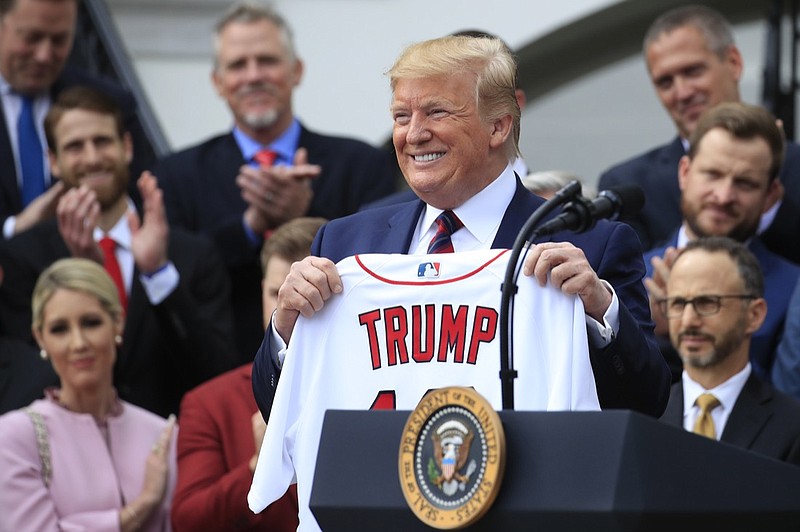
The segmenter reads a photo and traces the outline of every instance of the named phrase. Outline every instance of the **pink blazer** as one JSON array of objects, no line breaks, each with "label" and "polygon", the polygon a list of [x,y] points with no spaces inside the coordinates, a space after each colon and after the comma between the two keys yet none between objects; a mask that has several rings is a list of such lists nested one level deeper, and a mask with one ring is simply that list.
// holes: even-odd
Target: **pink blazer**
[{"label": "pink blazer", "polygon": [[[50,399],[36,400],[31,407],[42,415],[47,431],[51,455],[52,475],[49,487],[45,487],[33,422],[25,410],[15,410],[0,417],[0,530],[29,531],[58,530],[119,531],[119,513],[123,505],[137,497],[143,486],[146,459],[166,422],[163,418],[123,401],[121,415],[108,417],[108,443],[91,415],[70,412]],[[152,517],[143,529],[149,531],[170,531],[169,511],[175,483],[175,436],[169,450],[171,463],[167,491],[162,507]]]}]

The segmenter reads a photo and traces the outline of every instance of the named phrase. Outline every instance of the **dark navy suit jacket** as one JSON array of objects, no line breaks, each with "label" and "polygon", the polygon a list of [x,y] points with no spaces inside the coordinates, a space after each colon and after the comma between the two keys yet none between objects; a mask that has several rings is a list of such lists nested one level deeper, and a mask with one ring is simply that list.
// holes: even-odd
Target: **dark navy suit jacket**
[{"label": "dark navy suit jacket", "polygon": [[[763,242],[757,237],[750,240],[748,247],[758,260],[764,277],[764,296],[768,306],[767,315],[763,324],[753,335],[751,340],[750,357],[754,373],[766,381],[770,381],[770,375],[777,349],[783,334],[785,322],[793,289],[800,277],[800,267],[790,262],[767,249]],[[682,371],[682,361],[667,337],[657,339],[664,355],[673,373],[673,381],[677,381]],[[644,258],[647,269],[647,276],[651,277],[653,273],[651,259],[655,256],[662,257],[668,245],[674,247],[678,244],[676,231],[668,244],[645,253]]]},{"label": "dark navy suit jacket", "polygon": [[[167,214],[171,224],[210,236],[220,250],[231,278],[232,295],[237,341],[241,363],[251,362],[264,334],[260,285],[262,276],[259,260],[260,248],[249,240],[244,229],[242,218],[247,206],[235,181],[241,166],[246,163],[232,133],[227,133],[171,155],[160,161],[154,170],[163,191]],[[322,174],[312,181],[314,196],[306,215],[332,219],[355,213],[362,204],[375,200],[393,192],[397,169],[390,154],[357,140],[317,134],[301,126],[299,146],[307,149],[309,163],[321,165]]]},{"label": "dark navy suit jacket", "polygon": [[[635,183],[641,187],[645,195],[645,206],[638,212],[621,218],[634,228],[639,236],[644,250],[649,250],[666,242],[683,221],[680,206],[680,191],[678,183],[678,168],[680,159],[685,153],[680,138],[676,137],[671,143],[660,146],[611,168],[600,176],[598,189],[603,190],[625,183]],[[784,163],[780,174],[785,190],[783,202],[772,224],[761,236],[768,248],[796,263],[800,263],[800,247],[796,244],[800,239],[800,148],[796,143],[787,142]]]},{"label": "dark navy suit jacket", "polygon": [[[776,390],[752,372],[735,403],[721,435],[720,441],[786,462],[800,465],[800,404],[794,399]],[[661,421],[683,429],[683,417],[684,405],[682,380],[672,386],[668,405]]]},{"label": "dark navy suit jacket", "polygon": [[[669,393],[669,371],[655,343],[647,296],[641,280],[645,272],[639,244],[633,231],[623,223],[601,222],[592,230],[583,234],[559,233],[552,236],[552,241],[568,241],[581,248],[599,277],[607,281],[614,287],[620,302],[620,332],[609,345],[602,349],[590,347],[590,355],[601,407],[633,409],[657,417],[663,412]],[[334,262],[359,253],[407,253],[420,215],[425,203],[416,201],[366,210],[352,216],[333,221],[319,230],[311,254],[328,258]],[[527,191],[518,179],[516,191],[502,221],[492,247],[497,248],[511,248],[518,233],[529,217],[544,200]],[[259,406],[266,419],[270,410],[279,374],[267,336],[258,352],[253,369],[254,391]]]}]

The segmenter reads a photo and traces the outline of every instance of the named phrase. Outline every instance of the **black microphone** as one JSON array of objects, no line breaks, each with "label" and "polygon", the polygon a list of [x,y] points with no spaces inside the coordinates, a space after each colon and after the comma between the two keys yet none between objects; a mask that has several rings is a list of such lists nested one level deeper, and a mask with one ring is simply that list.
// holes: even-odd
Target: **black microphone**
[{"label": "black microphone", "polygon": [[549,235],[564,230],[573,231],[579,233],[589,230],[601,219],[616,219],[624,214],[631,214],[639,211],[644,204],[645,200],[643,190],[636,184],[623,184],[600,192],[596,198],[591,201],[584,197],[579,196],[564,206],[563,212],[551,220],[541,225],[535,232],[537,236]]}]

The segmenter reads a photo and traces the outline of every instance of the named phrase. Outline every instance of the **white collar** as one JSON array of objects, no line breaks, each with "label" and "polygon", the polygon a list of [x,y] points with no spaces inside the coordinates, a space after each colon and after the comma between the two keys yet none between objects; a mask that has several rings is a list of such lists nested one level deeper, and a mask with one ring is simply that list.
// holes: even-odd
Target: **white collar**
[{"label": "white collar", "polygon": [[682,378],[684,401],[684,418],[688,415],[695,406],[696,399],[703,393],[711,393],[719,400],[722,408],[730,412],[752,371],[749,361],[744,368],[724,382],[717,386],[709,390],[704,389],[702,385],[690,378],[685,370],[682,372]]},{"label": "white collar", "polygon": [[[505,213],[516,191],[516,177],[512,167],[509,163],[496,179],[453,211],[458,217],[477,242],[477,247],[490,247]],[[426,240],[426,236],[432,228],[436,219],[443,211],[427,204],[418,227],[418,241],[421,245],[422,240]]]},{"label": "white collar", "polygon": [[[131,247],[132,235],[127,220],[127,212],[120,217],[112,228],[106,234],[98,227],[94,228],[93,236],[94,240],[98,241],[106,235],[113,239],[118,246],[129,250]],[[131,199],[127,197],[128,211],[136,212],[135,207]]]}]

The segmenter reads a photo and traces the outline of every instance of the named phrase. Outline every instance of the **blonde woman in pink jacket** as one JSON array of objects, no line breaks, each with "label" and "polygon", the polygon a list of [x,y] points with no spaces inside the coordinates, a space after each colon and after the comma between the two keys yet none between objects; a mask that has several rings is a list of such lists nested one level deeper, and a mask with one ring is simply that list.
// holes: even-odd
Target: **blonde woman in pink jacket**
[{"label": "blonde woman in pink jacket", "polygon": [[170,531],[169,510],[175,479],[174,417],[167,420],[119,399],[113,386],[113,368],[124,325],[124,315],[115,284],[101,266],[91,260],[70,258],[57,261],[40,275],[33,294],[33,333],[41,349],[42,356],[50,359],[61,383],[60,388],[47,389],[45,399],[35,401],[29,407],[4,414],[0,421],[0,530],[27,531],[61,530],[122,531]]}]

